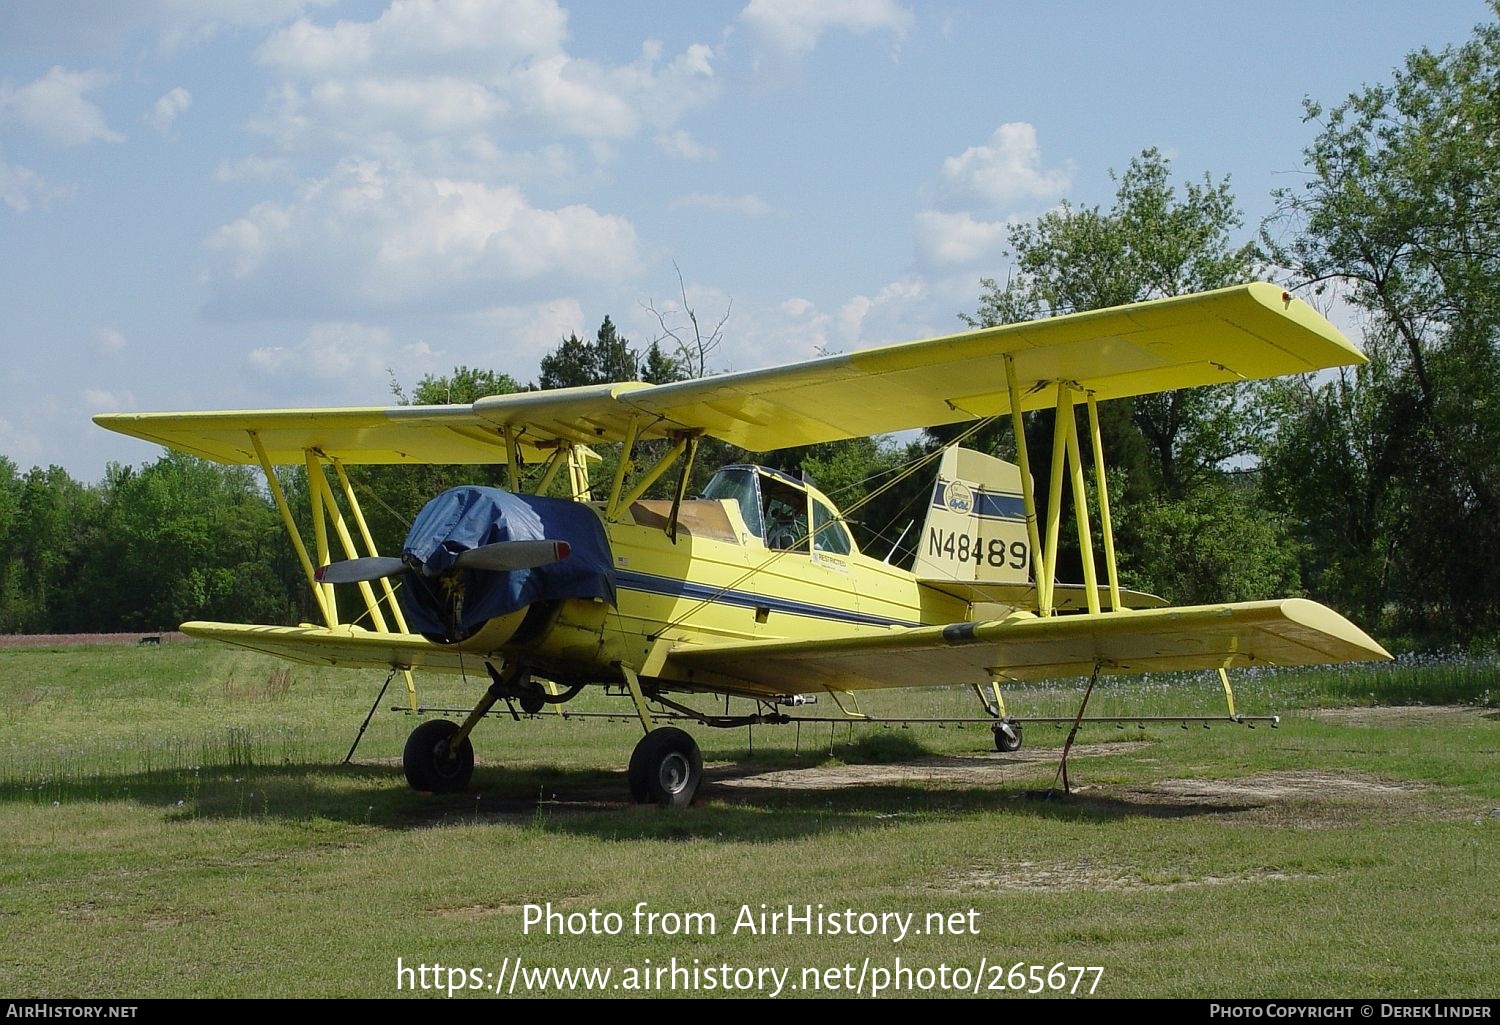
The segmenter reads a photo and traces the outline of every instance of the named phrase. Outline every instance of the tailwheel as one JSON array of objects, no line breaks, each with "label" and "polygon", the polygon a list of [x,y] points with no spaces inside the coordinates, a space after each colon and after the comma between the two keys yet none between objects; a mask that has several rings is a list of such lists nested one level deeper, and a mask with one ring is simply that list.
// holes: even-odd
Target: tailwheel
[{"label": "tailwheel", "polygon": [[410,735],[403,750],[403,767],[410,786],[417,791],[444,792],[459,792],[468,786],[474,767],[473,745],[467,735],[455,749],[450,742],[460,729],[457,723],[444,719],[434,719],[422,723]]},{"label": "tailwheel", "polygon": [[629,764],[628,779],[632,797],[638,803],[651,803],[670,808],[684,808],[690,804],[701,781],[702,769],[702,756],[697,744],[689,734],[675,727],[661,727],[647,734],[635,747]]},{"label": "tailwheel", "polygon": [[1019,723],[1001,722],[993,726],[994,741],[996,752],[1009,753],[1019,750],[1022,745],[1022,730]]}]

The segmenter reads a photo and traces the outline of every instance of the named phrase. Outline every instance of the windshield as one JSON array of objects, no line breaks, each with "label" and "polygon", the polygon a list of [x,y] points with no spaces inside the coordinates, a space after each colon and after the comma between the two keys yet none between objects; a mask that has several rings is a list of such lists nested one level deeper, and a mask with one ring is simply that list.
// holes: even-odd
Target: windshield
[{"label": "windshield", "polygon": [[744,467],[727,467],[719,470],[709,482],[703,493],[703,498],[719,500],[734,500],[738,505],[747,527],[754,536],[764,537],[757,476],[752,469]]}]

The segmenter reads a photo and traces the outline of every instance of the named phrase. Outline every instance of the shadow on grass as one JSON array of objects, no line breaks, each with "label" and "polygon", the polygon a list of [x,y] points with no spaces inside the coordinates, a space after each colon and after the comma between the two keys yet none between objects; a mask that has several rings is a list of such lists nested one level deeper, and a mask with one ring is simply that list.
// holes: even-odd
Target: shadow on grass
[{"label": "shadow on grass", "polygon": [[1068,796],[1048,795],[1046,763],[1040,755],[935,756],[904,736],[879,734],[841,749],[838,758],[774,750],[708,766],[694,807],[676,812],[631,803],[624,771],[480,765],[466,793],[422,794],[409,790],[399,768],[385,764],[238,764],[0,781],[0,803],[52,806],[124,801],[163,809],[169,821],[226,820],[285,822],[317,819],[398,830],[450,825],[506,825],[609,840],[660,839],[785,840],[837,831],[880,829],[915,821],[940,821],[997,813],[1012,817],[1102,822],[1135,817],[1165,818],[1231,815],[1258,807],[1256,803],[1212,804],[1162,794],[1115,796],[1088,789]]}]

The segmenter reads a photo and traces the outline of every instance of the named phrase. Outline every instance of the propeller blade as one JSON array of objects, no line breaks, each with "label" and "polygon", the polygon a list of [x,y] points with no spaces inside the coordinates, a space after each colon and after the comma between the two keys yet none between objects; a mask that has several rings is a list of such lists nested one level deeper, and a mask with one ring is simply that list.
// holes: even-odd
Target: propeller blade
[{"label": "propeller blade", "polygon": [[535,567],[562,560],[570,554],[570,546],[567,541],[541,540],[499,542],[464,551],[457,556],[453,565],[453,569],[500,571],[506,571]]},{"label": "propeller blade", "polygon": [[352,583],[372,581],[405,571],[406,567],[401,558],[372,556],[337,562],[318,568],[314,574],[316,580],[321,583]]}]

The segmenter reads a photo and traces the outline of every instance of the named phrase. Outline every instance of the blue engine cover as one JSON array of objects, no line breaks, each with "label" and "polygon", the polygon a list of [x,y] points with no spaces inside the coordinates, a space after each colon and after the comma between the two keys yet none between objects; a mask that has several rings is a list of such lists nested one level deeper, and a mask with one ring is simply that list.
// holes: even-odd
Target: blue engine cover
[{"label": "blue engine cover", "polygon": [[478,630],[485,622],[537,602],[567,598],[601,598],[613,605],[616,597],[612,554],[600,520],[590,508],[568,500],[517,494],[489,487],[463,486],[448,490],[427,503],[415,520],[404,545],[404,555],[422,564],[430,575],[449,569],[458,553],[500,541],[565,540],[572,547],[569,557],[543,566],[506,572],[472,571],[465,573],[462,615],[453,634],[437,581],[408,574],[400,595],[409,628],[418,633],[460,639]]}]

